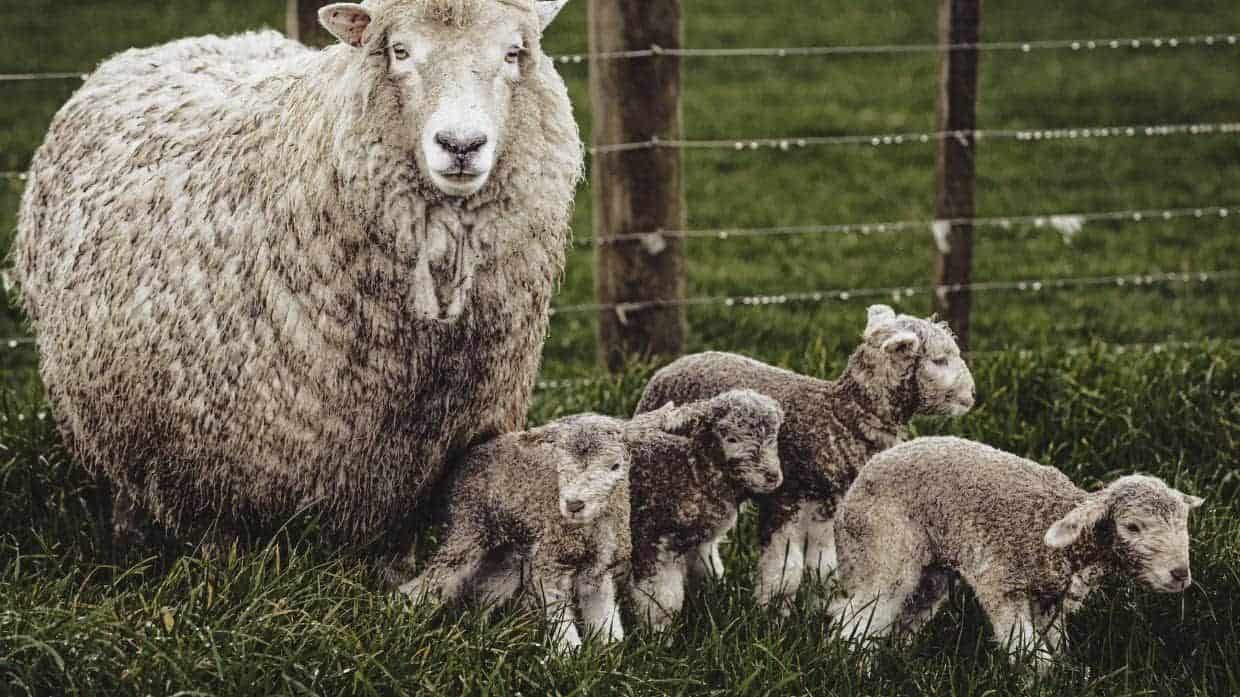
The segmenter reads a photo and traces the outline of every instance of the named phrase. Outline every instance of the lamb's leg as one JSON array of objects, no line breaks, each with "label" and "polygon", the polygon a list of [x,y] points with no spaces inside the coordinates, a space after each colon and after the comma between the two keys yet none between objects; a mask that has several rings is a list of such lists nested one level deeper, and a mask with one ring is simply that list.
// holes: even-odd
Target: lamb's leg
[{"label": "lamb's leg", "polygon": [[508,553],[484,564],[484,568],[475,579],[474,585],[478,599],[482,602],[487,613],[497,605],[514,597],[521,588],[522,578],[521,560],[514,554]]},{"label": "lamb's leg", "polygon": [[1027,599],[1023,600],[1006,597],[1000,593],[977,592],[979,602],[990,619],[994,633],[994,641],[1006,650],[1012,662],[1017,663],[1028,656],[1038,672],[1043,673],[1049,668],[1051,658],[1050,654],[1042,650],[1037,630],[1033,620],[1030,603]]},{"label": "lamb's leg", "polygon": [[562,569],[548,569],[543,567],[534,571],[533,590],[541,603],[548,622],[551,639],[557,651],[564,652],[572,650],[580,646],[582,641],[575,625],[576,617],[573,605],[574,580],[572,574]]},{"label": "lamb's leg", "polygon": [[936,614],[947,596],[951,586],[952,574],[947,568],[932,566],[923,570],[917,587],[907,599],[901,614],[901,620],[898,630],[901,635],[909,636],[915,633]]},{"label": "lamb's leg", "polygon": [[683,607],[687,572],[687,560],[666,550],[661,550],[658,558],[649,574],[634,578],[631,584],[630,592],[638,620],[658,631],[666,629]]},{"label": "lamb's leg", "polygon": [[700,545],[689,560],[689,579],[692,585],[699,586],[709,579],[719,579],[723,577],[725,571],[720,552],[720,546],[726,539],[728,534],[735,526],[737,519],[737,512],[733,511],[729,519],[719,529],[713,537]]},{"label": "lamb's leg", "polygon": [[623,641],[624,634],[616,597],[616,589],[614,580],[609,570],[603,569],[598,573],[580,574],[576,581],[576,591],[584,625],[587,633],[596,633],[607,642]]},{"label": "lamb's leg", "polygon": [[802,512],[802,518],[804,522],[806,545],[806,555],[805,564],[810,573],[816,576],[819,582],[824,582],[835,573],[837,565],[837,558],[834,539],[834,524],[832,519],[821,520],[815,511],[807,510]]},{"label": "lamb's leg", "polygon": [[485,553],[474,536],[451,530],[448,538],[427,564],[425,570],[415,578],[401,586],[399,592],[419,602],[428,596],[438,596],[442,602],[451,603],[460,599],[481,567]]},{"label": "lamb's leg", "polygon": [[804,550],[805,540],[801,522],[802,512],[799,504],[775,499],[763,501],[760,519],[760,538],[763,542],[758,564],[758,572],[755,587],[755,598],[757,603],[764,608],[775,606],[781,614],[787,616],[803,579],[805,564]]},{"label": "lamb's leg", "polygon": [[1066,643],[1066,633],[1063,628],[1066,617],[1066,611],[1061,603],[1041,603],[1034,601],[1031,606],[1031,612],[1039,642],[1035,659],[1037,663],[1037,668],[1040,673],[1045,673],[1053,662],[1055,657],[1064,651]]},{"label": "lamb's leg", "polygon": [[141,529],[141,516],[136,503],[123,487],[119,485],[113,485],[112,528],[113,544],[118,549],[134,544],[140,545],[145,542],[145,536]]}]

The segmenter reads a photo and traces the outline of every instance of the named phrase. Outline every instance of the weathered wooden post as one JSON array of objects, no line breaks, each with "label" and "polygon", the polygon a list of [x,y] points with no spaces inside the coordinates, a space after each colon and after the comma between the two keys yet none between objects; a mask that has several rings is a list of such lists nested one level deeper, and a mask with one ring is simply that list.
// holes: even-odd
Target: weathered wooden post
[{"label": "weathered wooden post", "polygon": [[[653,234],[643,239],[614,239],[618,236],[684,229],[685,218],[683,202],[682,155],[678,148],[654,147],[594,153],[592,170],[596,298],[601,305],[619,305],[621,309],[600,311],[597,332],[600,360],[611,370],[619,369],[628,357],[676,356],[684,350],[685,314],[683,305],[647,306],[626,311],[625,304],[683,299],[685,278],[682,240]],[[681,138],[680,81],[680,58],[663,51],[682,47],[681,0],[589,0],[589,16],[590,76],[594,146]],[[598,53],[653,49],[656,55],[633,59],[598,59]]]},{"label": "weathered wooden post", "polygon": [[324,46],[330,37],[320,26],[317,15],[319,9],[334,0],[288,0],[286,15],[286,33],[288,37],[312,46]]},{"label": "weathered wooden post", "polygon": [[[936,216],[939,221],[967,220],[935,229],[936,246],[935,283],[939,288],[934,301],[935,311],[948,322],[956,334],[961,350],[967,350],[969,339],[971,292],[967,289],[954,289],[971,283],[971,266],[975,184],[976,144],[972,133],[976,125],[978,51],[971,46],[967,48],[946,49],[942,52],[938,104],[938,129],[953,134],[941,139],[938,146]],[[980,36],[980,0],[940,0],[940,42],[948,46],[976,45]]]}]

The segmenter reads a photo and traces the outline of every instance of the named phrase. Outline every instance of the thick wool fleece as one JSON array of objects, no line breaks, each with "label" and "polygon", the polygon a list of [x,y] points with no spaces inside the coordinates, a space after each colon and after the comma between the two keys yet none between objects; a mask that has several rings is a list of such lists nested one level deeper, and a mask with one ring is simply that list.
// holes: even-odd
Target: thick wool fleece
[{"label": "thick wool fleece", "polygon": [[[734,354],[710,352],[683,357],[659,371],[649,383],[638,407],[639,412],[657,407],[670,400],[681,402],[708,398],[730,389],[752,389],[774,398],[785,411],[785,422],[780,432],[779,453],[784,473],[784,484],[772,494],[756,497],[760,511],[759,540],[764,547],[770,544],[775,533],[790,523],[804,506],[812,504],[814,520],[828,524],[846,490],[868,458],[900,441],[913,415],[942,412],[948,394],[925,383],[922,367],[929,357],[957,350],[951,334],[940,324],[902,315],[868,335],[852,355],[842,375],[835,381],[818,380]],[[919,338],[919,349],[903,369],[894,370],[892,358],[883,351],[882,344],[896,332],[911,332]]]},{"label": "thick wool fleece", "polygon": [[[384,532],[399,540],[448,457],[485,436],[522,427],[547,327],[549,302],[564,260],[571,206],[583,153],[564,83],[538,47],[538,20],[532,5],[461,3],[473,13],[510,12],[520,17],[533,64],[512,95],[506,146],[486,187],[465,201],[445,199],[418,169],[406,125],[394,116],[401,104],[385,77],[382,27],[423,12],[425,1],[389,0],[374,5],[374,34],[360,50],[342,44],[313,52],[270,32],[183,40],[150,49],[128,51],[105,62],[59,112],[34,159],[20,214],[14,259],[26,309],[38,334],[43,378],[61,430],[74,454],[166,525],[183,533],[217,522],[221,529],[264,528],[305,507],[318,512],[329,536],[350,543]],[[456,273],[466,302],[455,322],[429,321],[414,311],[422,297],[410,271],[429,260],[434,272]]]}]

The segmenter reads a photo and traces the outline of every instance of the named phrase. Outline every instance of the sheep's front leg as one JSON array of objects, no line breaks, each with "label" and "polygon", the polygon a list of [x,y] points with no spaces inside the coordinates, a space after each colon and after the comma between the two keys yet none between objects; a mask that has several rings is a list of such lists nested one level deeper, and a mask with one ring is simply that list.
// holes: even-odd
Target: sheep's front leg
[{"label": "sheep's front leg", "polygon": [[[777,607],[781,614],[787,616],[790,612],[792,603],[803,579],[805,567],[804,547],[805,543],[800,510],[789,503],[776,500],[763,502],[760,536],[764,541],[759,559],[757,581],[755,585],[755,600],[763,608]],[[772,512],[768,507],[779,509]]]},{"label": "sheep's front leg", "polygon": [[574,580],[571,572],[559,569],[552,571],[545,570],[537,573],[533,581],[535,586],[534,591],[538,595],[548,622],[551,639],[557,651],[562,652],[570,651],[580,646],[582,642],[575,625],[576,617],[573,605]]},{"label": "sheep's front leg", "polygon": [[[816,510],[804,510],[801,517],[804,523],[806,546],[806,567],[821,583],[834,574],[838,565],[834,537],[834,521],[830,517],[823,520]],[[818,509],[817,504],[813,504],[807,508]]]},{"label": "sheep's front leg", "polygon": [[1030,603],[1006,598],[993,598],[984,593],[978,593],[979,601],[991,621],[995,642],[1006,649],[1011,661],[1017,663],[1028,655],[1039,673],[1044,673],[1049,669],[1052,656],[1042,647],[1032,616]]},{"label": "sheep's front leg", "polygon": [[730,516],[711,536],[708,540],[700,545],[689,560],[689,579],[695,585],[700,585],[709,579],[719,579],[723,577],[725,570],[721,557],[720,546],[726,539],[728,534],[735,526],[738,512],[734,510]]},{"label": "sheep's front leg", "polygon": [[630,592],[638,619],[658,632],[666,629],[683,607],[687,577],[687,561],[684,556],[667,549],[665,542],[661,542],[657,556],[645,574],[634,576]]},{"label": "sheep's front leg", "polygon": [[609,570],[603,569],[599,573],[583,574],[579,575],[576,582],[576,591],[583,622],[588,633],[596,633],[610,643],[623,640],[624,634],[617,602],[615,582]]},{"label": "sheep's front leg", "polygon": [[112,532],[114,545],[117,549],[134,544],[140,545],[145,542],[145,536],[141,529],[141,517],[136,503],[121,485],[117,484],[114,489],[112,512],[113,522]]}]

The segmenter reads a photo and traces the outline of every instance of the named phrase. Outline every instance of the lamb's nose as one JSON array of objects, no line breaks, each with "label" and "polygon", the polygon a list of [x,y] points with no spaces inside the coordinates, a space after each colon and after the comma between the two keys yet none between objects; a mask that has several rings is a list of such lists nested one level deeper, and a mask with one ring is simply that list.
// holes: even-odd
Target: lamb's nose
[{"label": "lamb's nose", "polygon": [[764,474],[765,480],[770,484],[774,484],[779,483],[782,477],[780,472],[771,472],[769,471]]},{"label": "lamb's nose", "polygon": [[585,507],[585,502],[581,500],[568,500],[566,503],[566,507],[570,512],[575,513],[581,512]]},{"label": "lamb's nose", "polygon": [[1187,567],[1181,566],[1171,570],[1170,574],[1174,580],[1182,582],[1188,579],[1190,575],[1190,571]]},{"label": "lamb's nose", "polygon": [[487,144],[488,139],[485,134],[477,133],[464,135],[447,131],[439,131],[434,138],[435,142],[446,151],[457,156],[461,156],[475,153]]}]

